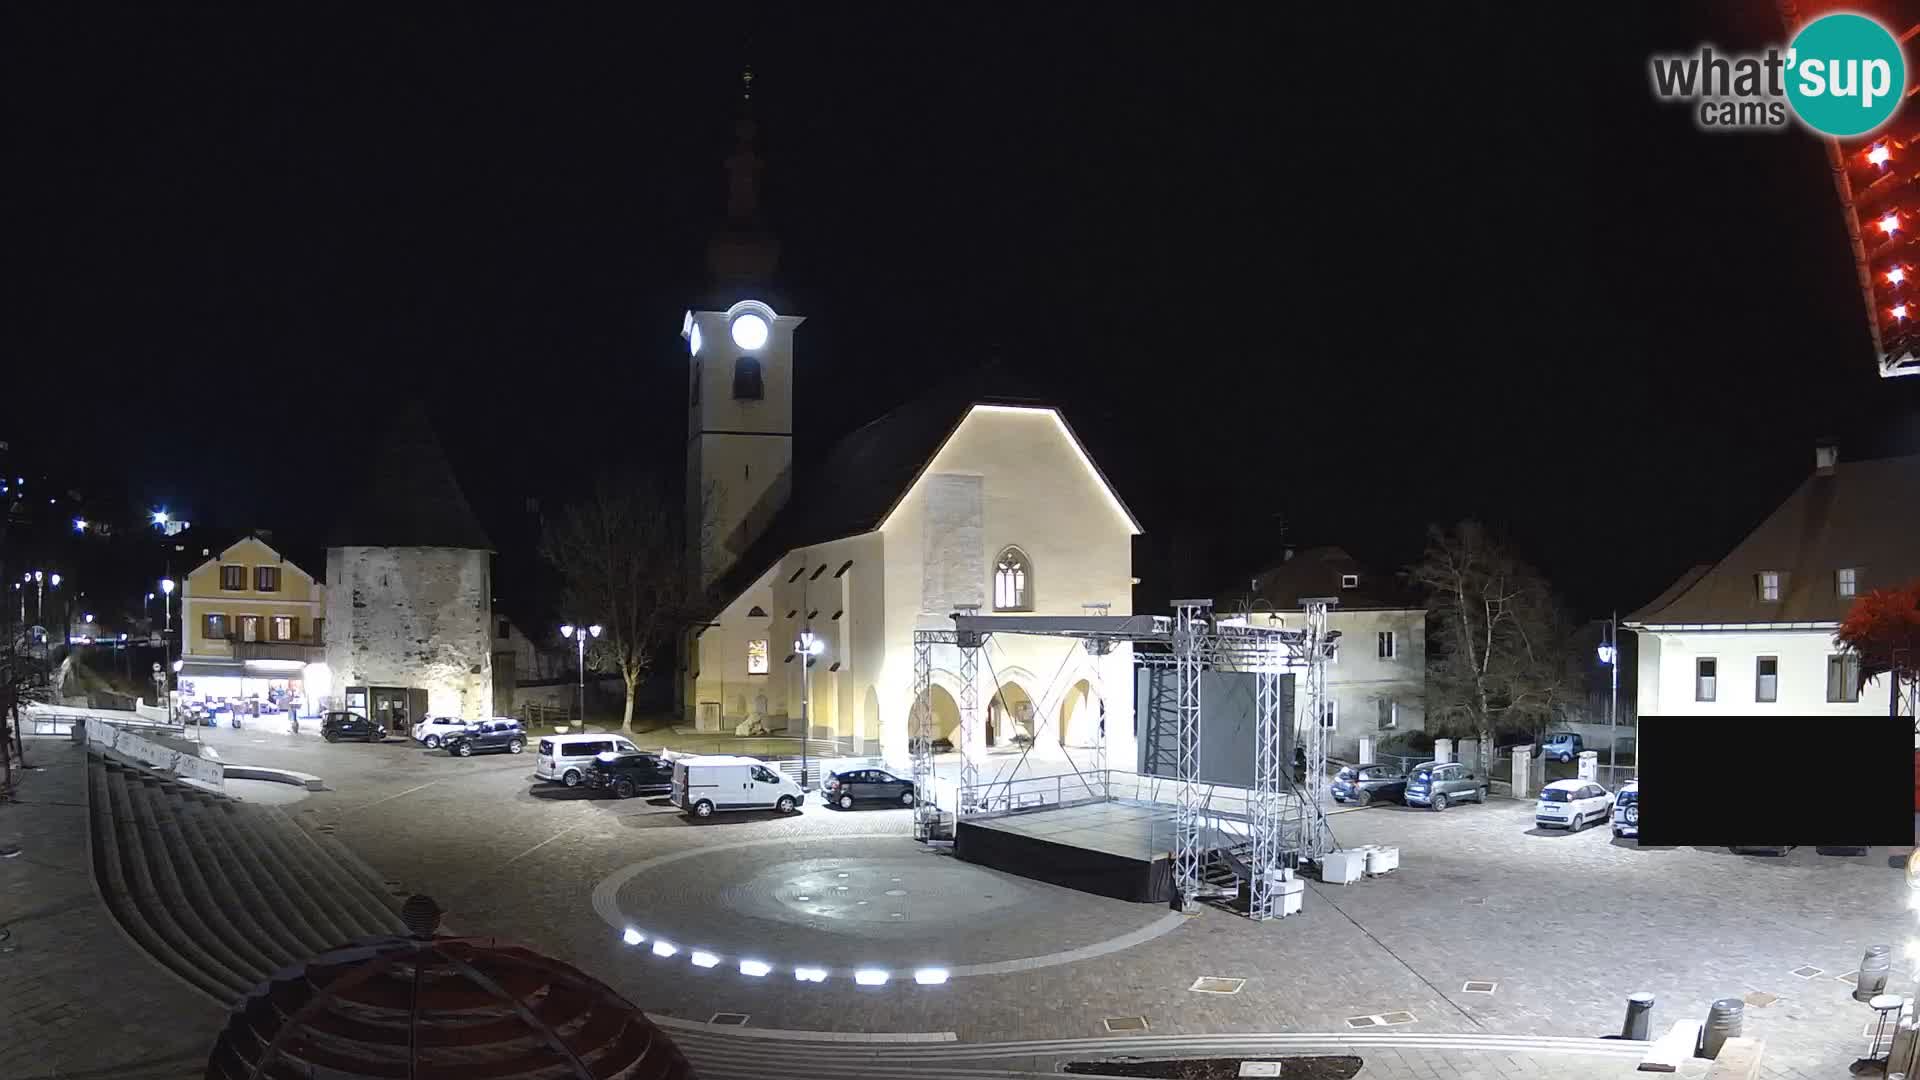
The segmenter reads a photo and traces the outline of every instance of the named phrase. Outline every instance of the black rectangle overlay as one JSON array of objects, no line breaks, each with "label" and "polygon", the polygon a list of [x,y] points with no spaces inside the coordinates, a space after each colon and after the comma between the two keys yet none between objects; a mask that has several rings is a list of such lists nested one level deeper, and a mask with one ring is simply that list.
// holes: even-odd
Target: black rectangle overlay
[{"label": "black rectangle overlay", "polygon": [[1915,844],[1914,720],[1906,717],[1735,715],[1727,716],[1641,716],[1638,723],[1639,841],[1644,846],[1758,847],[1907,847]]}]

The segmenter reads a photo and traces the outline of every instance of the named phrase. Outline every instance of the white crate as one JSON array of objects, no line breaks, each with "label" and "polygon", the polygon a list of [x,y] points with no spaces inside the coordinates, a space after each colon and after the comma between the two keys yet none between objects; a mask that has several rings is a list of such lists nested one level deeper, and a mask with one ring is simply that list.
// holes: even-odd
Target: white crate
[{"label": "white crate", "polygon": [[1370,877],[1388,873],[1396,869],[1399,864],[1399,851],[1398,847],[1382,846],[1369,846],[1365,856],[1365,870]]},{"label": "white crate", "polygon": [[1359,880],[1365,873],[1365,852],[1357,849],[1330,852],[1322,856],[1320,864],[1321,880],[1326,883],[1347,884]]}]

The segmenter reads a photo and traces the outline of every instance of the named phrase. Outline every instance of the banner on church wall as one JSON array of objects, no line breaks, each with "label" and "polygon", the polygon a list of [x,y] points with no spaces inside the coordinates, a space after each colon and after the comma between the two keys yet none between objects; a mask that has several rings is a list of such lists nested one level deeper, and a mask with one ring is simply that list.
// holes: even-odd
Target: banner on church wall
[{"label": "banner on church wall", "polygon": [[984,607],[986,576],[983,522],[983,478],[977,475],[937,474],[926,479],[925,519],[923,533],[923,587],[921,611],[945,614],[964,606]]}]

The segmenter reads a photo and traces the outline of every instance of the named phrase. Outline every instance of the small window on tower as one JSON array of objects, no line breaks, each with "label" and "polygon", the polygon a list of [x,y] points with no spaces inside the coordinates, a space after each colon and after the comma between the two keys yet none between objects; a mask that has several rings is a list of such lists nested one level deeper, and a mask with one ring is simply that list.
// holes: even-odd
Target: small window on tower
[{"label": "small window on tower", "polygon": [[733,397],[737,400],[761,400],[764,396],[761,366],[759,359],[751,356],[741,356],[736,359],[733,381]]}]

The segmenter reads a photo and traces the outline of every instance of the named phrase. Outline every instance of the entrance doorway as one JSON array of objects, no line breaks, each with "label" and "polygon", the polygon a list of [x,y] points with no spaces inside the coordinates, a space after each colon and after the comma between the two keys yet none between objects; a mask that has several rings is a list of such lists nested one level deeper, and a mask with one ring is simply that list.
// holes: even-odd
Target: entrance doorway
[{"label": "entrance doorway", "polygon": [[413,688],[371,687],[368,691],[371,719],[391,733],[404,736],[410,734],[412,725],[426,716],[426,690]]}]

